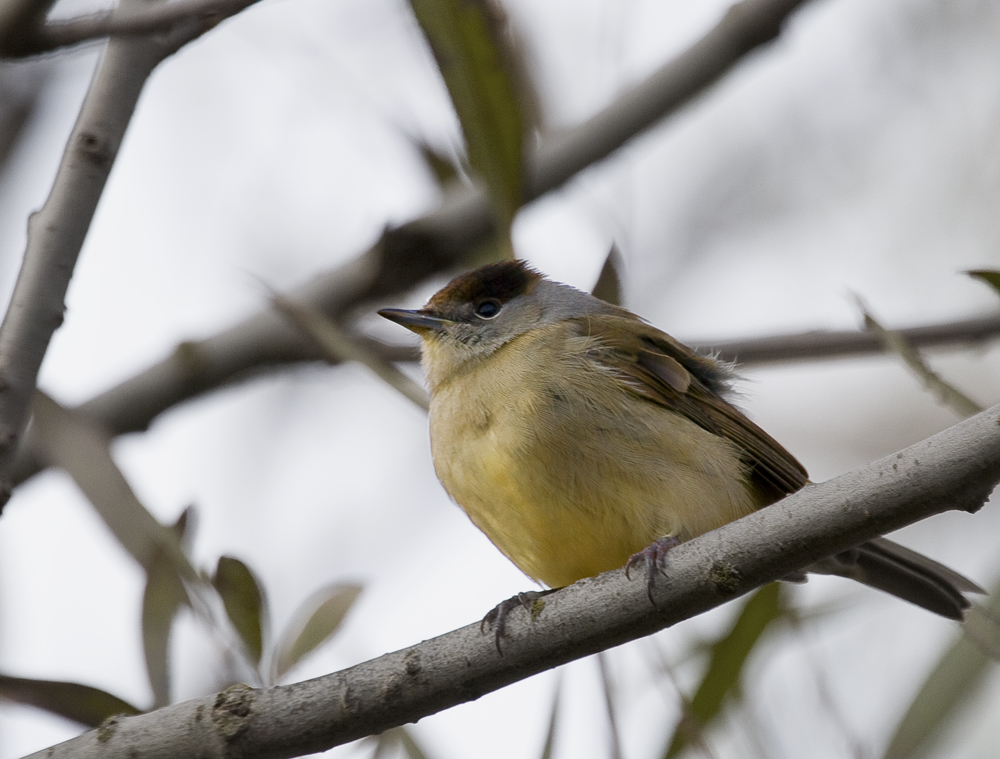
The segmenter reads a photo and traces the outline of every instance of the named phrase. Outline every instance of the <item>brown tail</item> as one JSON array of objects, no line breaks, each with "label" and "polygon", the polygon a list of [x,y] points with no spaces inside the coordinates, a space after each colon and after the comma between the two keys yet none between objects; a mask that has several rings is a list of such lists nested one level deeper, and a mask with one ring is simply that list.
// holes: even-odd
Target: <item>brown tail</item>
[{"label": "brown tail", "polygon": [[987,593],[966,577],[923,555],[883,538],[878,538],[855,548],[824,560],[806,569],[810,572],[843,576],[891,594],[947,618],[961,620],[970,604],[964,593]]}]

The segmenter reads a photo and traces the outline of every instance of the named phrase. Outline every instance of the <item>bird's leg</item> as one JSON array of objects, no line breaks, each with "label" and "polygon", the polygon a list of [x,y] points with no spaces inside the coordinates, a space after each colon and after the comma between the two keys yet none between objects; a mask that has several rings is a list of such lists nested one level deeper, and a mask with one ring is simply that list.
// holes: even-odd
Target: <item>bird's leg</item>
[{"label": "bird's leg", "polygon": [[627,579],[631,579],[630,573],[636,566],[643,565],[645,569],[647,584],[647,594],[651,602],[655,605],[652,593],[655,583],[657,573],[666,576],[664,569],[665,560],[668,551],[680,544],[681,540],[673,536],[667,536],[657,540],[649,546],[631,556],[625,566]]},{"label": "bird's leg", "polygon": [[485,634],[487,625],[493,626],[495,643],[498,652],[502,657],[501,638],[505,637],[507,617],[512,610],[520,606],[526,610],[529,614],[533,613],[533,603],[539,599],[558,590],[558,588],[536,591],[530,591],[522,592],[500,603],[483,618],[480,626],[481,632]]}]

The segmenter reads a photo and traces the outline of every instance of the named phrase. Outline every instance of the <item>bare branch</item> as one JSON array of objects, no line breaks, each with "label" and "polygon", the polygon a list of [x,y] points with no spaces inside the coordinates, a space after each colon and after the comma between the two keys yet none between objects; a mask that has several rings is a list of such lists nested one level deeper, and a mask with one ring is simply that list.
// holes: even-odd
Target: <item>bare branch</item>
[{"label": "bare branch", "polygon": [[160,62],[202,31],[198,23],[187,23],[170,34],[147,39],[111,41],[98,67],[70,137],[46,204],[29,219],[27,247],[11,301],[0,329],[0,506],[7,500],[11,490],[10,473],[35,387],[37,373],[53,332],[62,323],[65,295],[76,260],[123,137],[147,77]]},{"label": "bare branch", "polygon": [[125,717],[32,756],[42,759],[202,756],[290,757],[319,751],[419,719],[556,666],[663,629],[876,536],[949,509],[977,511],[1000,480],[1000,409],[999,405],[903,451],[825,483],[810,486],[775,504],[671,550],[668,581],[655,584],[651,606],[645,581],[629,581],[622,570],[609,572],[548,596],[543,607],[513,612],[503,656],[497,654],[491,635],[482,635],[478,623],[334,674],[301,683],[259,690],[237,685],[220,694],[178,704],[144,715]]},{"label": "bare branch", "polygon": [[[887,350],[875,334],[859,331],[810,331],[810,332],[726,341],[691,341],[687,343],[707,352],[716,352],[725,360],[736,361],[742,365],[775,363],[782,362],[880,354]],[[977,318],[895,330],[916,348],[938,347],[952,345],[974,345],[1000,338],[1000,314]]]},{"label": "bare branch", "polygon": [[198,22],[205,31],[259,1],[257,0],[181,0],[175,2],[136,6],[127,6],[68,20],[49,22],[37,31],[29,47],[20,51],[19,55],[35,54],[109,36],[134,36],[166,31],[180,23]]}]

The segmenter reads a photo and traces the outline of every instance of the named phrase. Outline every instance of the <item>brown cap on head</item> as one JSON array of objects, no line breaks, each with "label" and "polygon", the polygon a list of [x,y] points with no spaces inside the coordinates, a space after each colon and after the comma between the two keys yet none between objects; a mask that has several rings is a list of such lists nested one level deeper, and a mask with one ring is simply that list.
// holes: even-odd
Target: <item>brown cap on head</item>
[{"label": "brown cap on head", "polygon": [[524,261],[515,260],[489,264],[457,277],[433,296],[423,310],[434,313],[442,313],[455,304],[471,302],[486,299],[495,299],[502,304],[531,291],[535,285],[542,280],[542,275],[529,267]]}]

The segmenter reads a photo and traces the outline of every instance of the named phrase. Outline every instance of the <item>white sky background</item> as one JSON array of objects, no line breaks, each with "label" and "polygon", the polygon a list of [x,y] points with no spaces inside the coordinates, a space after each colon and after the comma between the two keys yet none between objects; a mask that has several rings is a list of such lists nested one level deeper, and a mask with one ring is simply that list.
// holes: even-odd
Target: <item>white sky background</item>
[{"label": "white sky background", "polygon": [[[613,239],[625,253],[626,305],[684,341],[858,325],[853,291],[890,327],[960,318],[996,309],[995,295],[957,272],[1000,265],[1000,6],[986,0],[821,0],[797,15],[785,36],[684,112],[520,215],[514,233],[518,252],[553,277],[589,290]],[[68,313],[44,363],[40,386],[65,403],[79,403],[165,356],[179,340],[209,336],[262,306],[266,284],[287,288],[364,250],[383,228],[434,207],[437,190],[409,140],[417,136],[445,149],[459,138],[443,87],[402,3],[385,0],[266,0],[168,59],[146,88],[85,245],[68,297]],[[226,552],[246,560],[264,581],[278,629],[310,592],[331,580],[361,580],[367,587],[336,641],[292,673],[295,679],[317,676],[471,623],[502,599],[531,586],[449,502],[432,474],[423,413],[358,367],[311,367],[245,383],[171,410],[147,432],[118,442],[116,457],[147,507],[167,522],[193,501],[199,513],[194,553],[204,567]],[[754,707],[713,738],[716,757],[877,757],[892,725],[958,626],[843,580],[820,578],[795,591],[805,605],[840,599],[844,609],[777,641],[756,658],[747,692]],[[149,700],[138,627],[142,576],[65,476],[50,471],[18,490],[0,520],[0,672],[91,683],[143,706]],[[955,421],[890,357],[748,370],[744,407],[803,461],[816,480],[828,478],[936,432]],[[517,0],[506,4],[527,43],[548,129],[574,126],[704,32],[727,6],[726,2]],[[0,182],[0,292],[8,296],[24,244],[24,217],[43,202],[97,56],[93,48],[64,56],[30,139]],[[531,757],[539,755],[555,678],[550,672],[417,724],[413,731],[435,757]],[[656,757],[677,713],[669,683],[655,675],[650,645],[676,664],[695,638],[723,629],[732,612],[725,608],[610,653],[626,759]],[[997,508],[988,505],[978,516],[947,514],[906,530],[902,540],[990,585],[996,577]],[[565,700],[557,757],[607,756],[607,728],[593,660],[564,667]],[[78,728],[29,709],[0,705],[0,759],[15,757],[72,736]],[[983,404],[1000,401],[1000,353],[993,349],[932,353],[934,366]],[[219,655],[195,624],[178,629],[176,695],[185,699],[214,689]],[[1000,743],[996,676],[948,757],[980,757]],[[682,684],[697,680],[697,662],[677,667]],[[404,340],[397,327],[371,322],[383,337]]]}]

